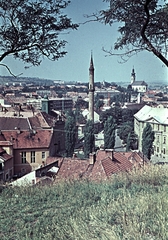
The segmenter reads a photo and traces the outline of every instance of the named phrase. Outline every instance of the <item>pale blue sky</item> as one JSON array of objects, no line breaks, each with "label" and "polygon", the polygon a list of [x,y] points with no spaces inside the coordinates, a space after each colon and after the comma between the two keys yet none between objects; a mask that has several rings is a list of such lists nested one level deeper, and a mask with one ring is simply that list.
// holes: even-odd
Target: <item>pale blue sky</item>
[{"label": "pale blue sky", "polygon": [[[56,80],[88,82],[88,72],[91,50],[93,51],[93,55],[95,70],[95,81],[102,81],[104,80],[110,82],[129,82],[132,69],[134,65],[137,80],[145,80],[147,83],[154,82],[168,83],[168,70],[152,53],[144,52],[137,55],[131,58],[124,64],[119,63],[120,59],[118,56],[105,57],[106,54],[102,51],[102,46],[109,50],[111,46],[113,46],[114,42],[117,37],[117,28],[103,25],[103,24],[95,22],[91,22],[80,26],[77,31],[72,31],[63,37],[68,41],[66,48],[68,52],[66,56],[55,62],[50,61],[45,59],[39,67],[32,67],[28,69],[24,69],[24,65],[21,61],[17,61],[12,58],[8,58],[4,62],[8,64],[14,74],[24,73],[22,76],[29,77],[35,77]],[[76,23],[87,21],[83,16],[85,14],[91,14],[97,10],[104,9],[108,4],[102,0],[71,0],[71,3],[66,10],[69,17]],[[4,75],[8,74],[5,69],[1,68],[0,74]]]}]

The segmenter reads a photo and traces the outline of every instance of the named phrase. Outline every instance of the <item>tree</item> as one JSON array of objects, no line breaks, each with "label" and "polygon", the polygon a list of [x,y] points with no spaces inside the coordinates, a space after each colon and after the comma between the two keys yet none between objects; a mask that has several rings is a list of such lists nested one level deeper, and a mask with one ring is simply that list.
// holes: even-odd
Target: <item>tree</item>
[{"label": "tree", "polygon": [[104,128],[104,149],[113,149],[115,145],[115,134],[116,126],[114,118],[110,116],[105,123]]},{"label": "tree", "polygon": [[121,140],[123,140],[124,144],[125,143],[127,142],[128,134],[133,131],[133,128],[134,126],[132,122],[125,122],[125,124],[124,122],[118,130],[117,133]]},{"label": "tree", "polygon": [[96,17],[96,20],[100,21],[106,24],[112,25],[117,22],[118,24],[118,31],[120,35],[114,45],[114,50],[123,50],[124,47],[126,50],[125,52],[117,52],[117,54],[114,53],[112,47],[109,51],[104,49],[108,54],[113,55],[120,55],[125,62],[129,57],[143,50],[151,52],[158,58],[168,67],[167,51],[168,45],[167,38],[168,40],[168,3],[166,3],[166,0],[121,0],[105,0],[110,3],[108,9],[100,11],[98,14],[94,14],[94,17]]},{"label": "tree", "polygon": [[128,151],[136,149],[137,145],[137,135],[133,132],[135,131],[133,131],[129,133],[127,138],[126,147],[126,152],[128,152]]},{"label": "tree", "polygon": [[154,135],[154,131],[152,131],[152,128],[150,124],[148,123],[147,122],[146,126],[143,131],[142,136],[142,151],[145,156],[150,160],[151,159],[152,149],[153,143],[155,138]]},{"label": "tree", "polygon": [[[70,18],[66,17],[68,16],[63,13],[63,11],[67,6],[70,2],[69,0],[38,0],[34,1],[30,0],[5,0],[7,1],[0,0],[0,62],[10,55],[21,60],[25,63],[28,63],[34,65],[39,65],[44,57],[54,61],[62,57],[67,53],[64,49],[66,44],[66,41],[60,38],[60,34],[70,29],[77,29],[78,25],[72,23]],[[0,64],[2,65],[8,68],[5,64]]]},{"label": "tree", "polygon": [[68,157],[72,157],[72,156],[74,152],[75,145],[76,139],[76,127],[75,116],[72,114],[70,114],[70,116],[69,114],[65,123],[65,144],[66,156]]},{"label": "tree", "polygon": [[94,131],[94,126],[93,121],[89,120],[88,120],[85,126],[84,131],[84,156],[87,158],[90,156],[88,155],[94,151],[95,144]]}]

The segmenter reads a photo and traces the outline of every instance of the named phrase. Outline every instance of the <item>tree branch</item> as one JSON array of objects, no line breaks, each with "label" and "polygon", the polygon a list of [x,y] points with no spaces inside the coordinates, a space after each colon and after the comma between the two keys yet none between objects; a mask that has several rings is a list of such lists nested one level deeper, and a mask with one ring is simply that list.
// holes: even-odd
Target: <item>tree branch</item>
[{"label": "tree branch", "polygon": [[0,67],[1,66],[5,67],[12,76],[16,78],[17,77],[23,74],[24,73],[22,73],[18,75],[14,75],[11,71],[9,67],[5,64],[0,63]]},{"label": "tree branch", "polygon": [[146,15],[146,20],[145,20],[141,30],[141,34],[142,38],[149,48],[154,54],[157,57],[168,67],[168,60],[154,47],[147,37],[145,33],[146,30],[148,26],[150,19],[150,15],[149,11],[148,6],[151,2],[153,0],[146,0],[145,5],[144,3],[144,8]]}]

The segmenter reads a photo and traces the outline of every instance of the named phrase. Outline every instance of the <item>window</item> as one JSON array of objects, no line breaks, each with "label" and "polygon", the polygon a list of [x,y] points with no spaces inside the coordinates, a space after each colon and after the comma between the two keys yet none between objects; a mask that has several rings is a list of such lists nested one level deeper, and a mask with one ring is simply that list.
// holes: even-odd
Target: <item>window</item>
[{"label": "window", "polygon": [[35,163],[35,151],[32,151],[31,154],[31,163]]},{"label": "window", "polygon": [[157,136],[157,142],[159,142],[159,136]]},{"label": "window", "polygon": [[163,140],[163,144],[166,144],[166,137],[164,137]]},{"label": "window", "polygon": [[46,158],[45,157],[45,152],[42,152],[42,159]]},{"label": "window", "polygon": [[25,162],[26,164],[26,152],[22,152],[21,155],[23,165]]},{"label": "window", "polygon": [[158,124],[158,130],[159,132],[160,127]]},{"label": "window", "polygon": [[166,132],[166,126],[164,126],[164,132]]},{"label": "window", "polygon": [[157,153],[159,153],[159,147],[157,147]]},{"label": "window", "polygon": [[144,122],[142,122],[142,128],[144,128]]},{"label": "window", "polygon": [[166,154],[166,150],[167,149],[163,148],[163,154]]},{"label": "window", "polygon": [[9,177],[8,173],[6,173],[5,178],[7,181],[9,178]]},{"label": "window", "polygon": [[0,163],[0,171],[3,171],[4,167],[4,163]]}]

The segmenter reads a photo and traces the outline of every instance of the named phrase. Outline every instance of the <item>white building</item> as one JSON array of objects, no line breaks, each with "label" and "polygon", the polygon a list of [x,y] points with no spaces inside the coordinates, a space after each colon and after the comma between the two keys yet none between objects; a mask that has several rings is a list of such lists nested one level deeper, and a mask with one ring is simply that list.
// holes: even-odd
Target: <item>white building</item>
[{"label": "white building", "polygon": [[168,108],[165,108],[161,105],[160,105],[156,107],[152,107],[145,105],[143,108],[134,115],[134,130],[137,135],[138,135],[139,141],[139,150],[142,151],[142,136],[143,130],[146,125],[147,122],[151,124],[152,128],[155,133],[155,139],[153,145],[153,154],[152,158],[154,158],[161,162],[165,161],[168,162],[168,112]]},{"label": "white building", "polygon": [[139,93],[145,93],[147,90],[148,85],[147,84],[145,81],[136,81],[136,75],[133,67],[131,75],[131,85],[133,90],[138,92]]}]

